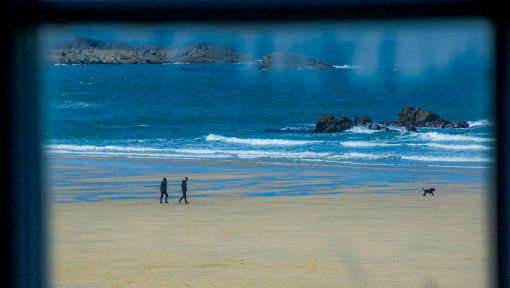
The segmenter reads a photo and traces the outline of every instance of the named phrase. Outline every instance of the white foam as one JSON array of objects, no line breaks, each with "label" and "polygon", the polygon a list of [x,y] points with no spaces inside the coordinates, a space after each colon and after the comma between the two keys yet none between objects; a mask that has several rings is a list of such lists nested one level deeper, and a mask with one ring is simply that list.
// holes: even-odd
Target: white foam
[{"label": "white foam", "polygon": [[236,156],[242,159],[270,158],[275,159],[297,159],[304,160],[309,159],[318,160],[330,154],[326,153],[306,152],[296,152],[274,151],[247,150],[242,150],[238,151],[232,151]]},{"label": "white foam", "polygon": [[86,102],[73,101],[69,100],[65,100],[64,103],[64,104],[59,105],[56,107],[61,109],[64,108],[86,108],[91,106],[91,104]]},{"label": "white foam", "polygon": [[94,151],[99,152],[113,151],[128,152],[159,152],[170,151],[170,149],[161,149],[145,147],[135,147],[127,146],[129,147],[119,146],[103,146],[81,145],[75,145],[59,144],[57,145],[48,145],[47,148],[54,151],[63,151],[86,152],[90,152]]},{"label": "white foam", "polygon": [[51,153],[69,155],[96,156],[113,156],[136,157],[178,158],[192,159],[201,158],[213,159],[218,158],[230,158],[251,159],[262,158],[285,159],[320,159],[328,156],[330,153],[304,152],[294,152],[269,150],[232,150],[210,149],[180,149],[137,147],[107,146],[75,145],[59,144],[57,145],[46,145],[47,152]]},{"label": "white foam", "polygon": [[472,136],[469,136],[461,134],[446,134],[435,132],[428,132],[426,133],[413,133],[412,135],[422,140],[431,141],[461,141],[484,142],[492,142],[496,140],[493,138],[488,138]]},{"label": "white foam", "polygon": [[118,140],[114,140],[111,142],[118,142],[125,143],[123,142],[132,143],[138,143],[155,142],[168,142],[168,140],[161,138],[156,138],[152,139],[134,139]]},{"label": "white foam", "polygon": [[395,159],[400,159],[400,156],[396,155],[386,154],[371,154],[363,153],[349,152],[351,153],[347,153],[339,155],[333,155],[329,157],[328,158],[332,160],[342,160],[355,159],[370,160],[374,160]]},{"label": "white foam", "polygon": [[90,156],[103,156],[101,157],[115,156],[133,158],[158,158],[167,159],[171,158],[178,159],[214,158],[227,158],[231,156],[227,154],[218,154],[214,151],[199,150],[192,153],[192,150],[183,149],[180,151],[176,149],[130,147],[112,146],[73,145],[47,145],[48,152],[51,153],[67,155]]},{"label": "white foam", "polygon": [[[364,153],[350,152],[342,154],[334,154],[330,152],[290,151],[275,148],[259,150],[255,149],[244,149],[240,150],[232,149],[210,149],[206,147],[171,149],[173,148],[162,148],[131,146],[120,146],[112,145],[104,146],[82,145],[60,144],[45,145],[47,152],[52,153],[66,155],[91,156],[113,156],[135,158],[188,159],[223,159],[227,158],[250,159],[285,159],[305,161],[321,161],[319,162],[354,160],[354,159],[363,160],[406,160],[432,162],[491,162],[491,159],[477,156],[473,157],[469,156],[436,156],[418,155],[406,156],[398,154],[382,153]],[[414,145],[424,145],[441,149],[464,150],[475,150],[490,149],[486,146],[480,145],[447,145],[432,143]],[[358,141],[347,141],[340,143],[347,147],[373,147],[379,145],[383,147],[401,145],[411,145],[409,144],[397,144],[380,142]],[[264,141],[269,140],[281,140],[275,139],[259,139]],[[255,139],[241,139],[253,141]],[[261,145],[274,145],[265,143]],[[221,136],[220,139],[228,138]],[[253,145],[251,141],[249,145]]]},{"label": "white foam", "polygon": [[491,149],[491,147],[477,144],[465,145],[457,144],[459,145],[452,145],[433,143],[427,144],[428,147],[452,150],[487,150]]},{"label": "white foam", "polygon": [[354,153],[347,153],[339,155],[335,155],[327,157],[328,159],[333,160],[349,160],[353,159],[368,160],[400,160],[398,159],[407,160],[419,161],[432,162],[491,162],[492,160],[488,158],[480,157],[449,157],[427,156],[407,156],[403,155],[381,154],[376,154],[358,153],[352,152]]},{"label": "white foam", "polygon": [[191,154],[214,155],[228,155],[233,156],[244,159],[267,158],[275,158],[279,159],[283,158],[288,159],[309,159],[311,158],[316,159],[325,157],[329,155],[329,153],[306,152],[295,152],[267,150],[229,150],[207,149],[176,149],[172,150],[178,153]]},{"label": "white foam", "polygon": [[315,124],[303,124],[303,126],[299,126],[295,127],[294,126],[286,127],[279,129],[282,131],[309,131],[314,129],[315,128]]},{"label": "white foam", "polygon": [[379,147],[397,147],[402,145],[403,144],[389,143],[380,142],[360,141],[347,141],[343,142],[340,142],[341,145],[346,147],[359,148]]},{"label": "white foam", "polygon": [[487,126],[492,125],[492,123],[487,119],[482,119],[484,120],[472,121],[468,121],[469,127]]},{"label": "white foam", "polygon": [[478,157],[447,157],[427,156],[401,156],[401,159],[408,160],[420,161],[431,162],[492,162],[492,160],[488,158]]},{"label": "white foam", "polygon": [[450,165],[428,165],[426,166],[433,167],[450,168],[458,168],[475,169],[485,169],[489,167],[484,166],[468,166]]},{"label": "white foam", "polygon": [[375,133],[382,132],[382,130],[378,130],[368,129],[367,127],[361,126],[356,126],[352,128],[345,131],[345,132],[356,133],[367,134],[371,134]]},{"label": "white foam", "polygon": [[347,65],[331,65],[335,68],[340,69],[355,69],[359,68],[359,66]]},{"label": "white foam", "polygon": [[228,137],[212,134],[206,136],[206,141],[214,141],[231,143],[252,145],[255,146],[291,146],[306,145],[315,143],[319,143],[322,141],[308,141],[296,140],[274,139],[269,139],[251,138],[253,139],[246,138]]}]

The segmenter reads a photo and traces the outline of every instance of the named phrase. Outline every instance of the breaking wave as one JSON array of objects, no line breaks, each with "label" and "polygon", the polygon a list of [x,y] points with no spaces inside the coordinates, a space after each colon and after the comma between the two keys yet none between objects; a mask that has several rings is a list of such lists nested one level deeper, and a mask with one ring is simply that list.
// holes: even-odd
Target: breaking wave
[{"label": "breaking wave", "polygon": [[468,121],[469,127],[473,127],[488,126],[492,125],[492,123],[487,119],[482,119],[484,120],[472,121]]},{"label": "breaking wave", "polygon": [[446,134],[435,132],[428,132],[426,133],[414,133],[413,135],[419,139],[421,140],[430,141],[460,141],[483,142],[492,142],[496,140],[493,138],[482,137],[463,135],[465,134]]},{"label": "breaking wave", "polygon": [[322,141],[309,141],[297,140],[275,139],[267,139],[255,138],[251,139],[247,138],[227,137],[213,134],[209,134],[204,138],[208,141],[226,142],[229,143],[243,144],[257,146],[291,146],[306,145],[315,143],[319,143]]}]

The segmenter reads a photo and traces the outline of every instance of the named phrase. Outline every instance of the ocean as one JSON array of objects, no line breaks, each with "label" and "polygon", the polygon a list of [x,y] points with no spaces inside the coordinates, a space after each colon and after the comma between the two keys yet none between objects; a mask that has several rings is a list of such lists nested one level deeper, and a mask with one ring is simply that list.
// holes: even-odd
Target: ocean
[{"label": "ocean", "polygon": [[[339,62],[335,69],[257,70],[255,65],[217,63],[213,64],[111,65],[59,65],[43,67],[46,88],[44,92],[46,96],[45,150],[49,155],[166,159],[196,159],[252,162],[273,164],[378,166],[385,167],[431,169],[489,169],[494,163],[495,136],[491,112],[490,78],[482,65],[470,67],[471,63],[453,65],[440,71],[432,69],[413,76],[403,75],[397,67],[388,67],[371,76],[359,75],[358,67]],[[371,116],[374,122],[395,121],[400,110],[405,105],[434,112],[451,122],[467,121],[471,127],[464,129],[418,128],[418,132],[410,132],[398,127],[389,127],[397,131],[377,131],[358,126],[342,133],[324,134],[312,133],[318,118],[324,113],[352,118],[362,115]]]},{"label": "ocean", "polygon": [[[177,24],[157,26],[93,26],[79,25],[43,31],[41,47],[48,48],[59,39],[71,39],[75,36],[134,44],[186,47],[190,44],[204,42],[231,47],[240,52],[252,54],[255,61],[274,51],[297,53],[334,65],[335,69],[258,70],[259,64],[235,64],[227,63],[183,64],[42,65],[40,69],[41,81],[43,148],[47,159],[50,199],[57,202],[159,197],[159,181],[166,176],[172,189],[178,190],[181,177],[190,176],[190,190],[195,197],[224,195],[265,196],[349,193],[422,193],[421,186],[437,188],[441,193],[474,189],[488,190],[493,168],[496,142],[493,101],[494,81],[491,25],[478,21],[358,23],[334,23],[213,25],[199,24]],[[399,111],[406,106],[432,111],[450,122],[468,121],[470,129],[417,128],[419,132],[410,132],[398,127],[390,127],[393,131],[377,131],[358,126],[341,133],[323,134],[313,133],[316,121],[325,113],[351,118],[367,115],[376,123],[397,120]]]}]

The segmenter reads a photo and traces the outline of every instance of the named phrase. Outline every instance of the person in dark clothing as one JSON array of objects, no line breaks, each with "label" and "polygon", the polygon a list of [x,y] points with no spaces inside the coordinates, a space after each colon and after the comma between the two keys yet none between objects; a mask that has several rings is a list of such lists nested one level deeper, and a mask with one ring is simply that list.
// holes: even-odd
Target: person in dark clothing
[{"label": "person in dark clothing", "polygon": [[160,185],[160,190],[161,194],[160,199],[160,203],[162,203],[163,194],[164,195],[166,196],[165,201],[165,203],[168,203],[167,198],[168,200],[167,187],[167,179],[165,178],[163,178],[163,180]]},{"label": "person in dark clothing", "polygon": [[181,187],[183,195],[179,200],[179,204],[183,198],[184,199],[186,204],[190,203],[188,202],[186,197],[187,187],[187,183],[188,177],[186,177],[182,180]]}]

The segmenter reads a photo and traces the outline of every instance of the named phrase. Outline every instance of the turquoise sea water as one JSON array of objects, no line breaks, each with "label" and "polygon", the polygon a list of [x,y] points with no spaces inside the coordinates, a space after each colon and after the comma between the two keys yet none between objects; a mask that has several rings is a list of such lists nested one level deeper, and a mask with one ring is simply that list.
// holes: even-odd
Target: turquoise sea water
[{"label": "turquoise sea water", "polygon": [[[491,116],[483,111],[489,98],[487,77],[472,67],[452,67],[440,72],[429,71],[418,77],[404,77],[393,67],[371,77],[358,76],[354,67],[319,70],[310,69],[271,71],[254,70],[254,65],[218,64],[194,64],[186,65],[171,64],[167,65],[101,65],[79,66],[46,66],[45,73],[52,83],[49,120],[46,132],[46,147],[51,154],[78,156],[105,156],[135,158],[181,159],[218,159],[276,163],[377,165],[424,168],[429,167],[459,167],[476,169],[491,166],[495,139],[491,132]],[[352,118],[358,115],[370,115],[374,121],[396,120],[398,112],[404,105],[434,111],[449,121],[468,121],[473,127],[466,129],[432,129],[420,128],[418,133],[396,128],[398,132],[373,131],[359,126],[343,133],[327,134],[312,134],[316,120],[324,113]],[[188,70],[177,70],[184,65]]]}]

